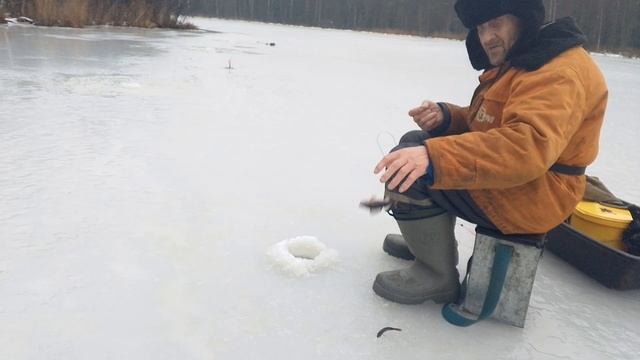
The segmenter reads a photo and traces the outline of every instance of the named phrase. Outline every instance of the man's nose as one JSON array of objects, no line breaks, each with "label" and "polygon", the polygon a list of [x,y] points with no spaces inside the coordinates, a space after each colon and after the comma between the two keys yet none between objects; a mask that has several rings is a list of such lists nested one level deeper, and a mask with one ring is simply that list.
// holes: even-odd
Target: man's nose
[{"label": "man's nose", "polygon": [[495,33],[491,31],[486,31],[481,35],[480,36],[480,42],[483,44],[487,44],[492,43],[495,37]]}]

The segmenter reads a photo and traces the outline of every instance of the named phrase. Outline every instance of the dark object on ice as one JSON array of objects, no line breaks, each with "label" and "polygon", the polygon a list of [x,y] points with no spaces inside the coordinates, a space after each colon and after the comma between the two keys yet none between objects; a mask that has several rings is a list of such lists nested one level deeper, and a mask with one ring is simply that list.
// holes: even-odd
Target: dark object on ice
[{"label": "dark object on ice", "polygon": [[609,247],[574,229],[568,223],[564,223],[550,231],[547,235],[547,248],[552,252],[606,287],[618,290],[640,289],[640,257],[626,252]]},{"label": "dark object on ice", "polygon": [[632,216],[632,221],[624,232],[622,240],[626,247],[629,253],[636,256],[640,256],[640,207],[631,204],[628,208]]},{"label": "dark object on ice", "polygon": [[386,207],[387,207],[391,205],[391,201],[387,198],[383,199],[379,199],[374,197],[370,198],[371,199],[361,201],[359,206],[368,209],[373,215],[373,213],[377,213],[381,211]]},{"label": "dark object on ice", "polygon": [[274,42],[273,42],[264,43],[267,45],[270,46],[272,46],[272,47],[276,45]]},{"label": "dark object on ice", "polygon": [[377,334],[377,338],[379,338],[387,331],[391,330],[398,331],[402,331],[402,329],[391,327],[385,327],[381,329],[380,329]]}]

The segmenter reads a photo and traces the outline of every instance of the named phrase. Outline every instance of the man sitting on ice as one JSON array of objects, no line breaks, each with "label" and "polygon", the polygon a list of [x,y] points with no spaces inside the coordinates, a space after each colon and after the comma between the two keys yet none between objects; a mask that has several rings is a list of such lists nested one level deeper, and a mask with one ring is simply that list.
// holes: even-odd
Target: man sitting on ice
[{"label": "man sitting on ice", "polygon": [[373,285],[374,291],[380,296],[399,303],[415,304],[430,300],[440,303],[456,301],[460,292],[454,224],[456,216],[486,228],[494,229],[504,234],[542,234],[555,227],[568,217],[583,195],[585,185],[584,168],[596,159],[599,137],[607,100],[607,88],[600,70],[582,46],[586,39],[570,17],[543,26],[545,14],[543,0],[457,0],[455,9],[463,24],[469,29],[466,44],[471,65],[484,72],[468,106],[462,107],[446,103],[425,102],[408,113],[421,129],[405,134],[396,148],[376,165],[375,173],[381,173],[380,181],[386,183],[386,197],[390,202],[390,211],[397,222],[403,237],[386,237],[384,249],[393,255],[414,254],[415,261],[409,268],[379,273]]}]

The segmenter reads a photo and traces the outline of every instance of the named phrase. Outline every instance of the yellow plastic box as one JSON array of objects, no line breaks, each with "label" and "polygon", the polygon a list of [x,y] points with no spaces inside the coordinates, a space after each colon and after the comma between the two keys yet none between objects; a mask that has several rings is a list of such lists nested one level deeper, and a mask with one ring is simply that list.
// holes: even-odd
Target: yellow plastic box
[{"label": "yellow plastic box", "polygon": [[613,248],[624,251],[624,245],[622,242],[622,234],[632,220],[630,212],[626,209],[621,209],[608,206],[595,202],[591,202],[581,201],[575,209],[571,217],[570,222],[572,227],[598,241]]}]

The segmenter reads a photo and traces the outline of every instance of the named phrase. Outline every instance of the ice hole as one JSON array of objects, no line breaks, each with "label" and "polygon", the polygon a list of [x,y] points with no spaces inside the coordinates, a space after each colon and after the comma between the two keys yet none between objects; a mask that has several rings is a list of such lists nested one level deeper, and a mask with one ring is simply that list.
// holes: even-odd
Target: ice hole
[{"label": "ice hole", "polygon": [[320,254],[324,248],[321,243],[314,239],[304,238],[294,238],[288,245],[288,250],[294,257],[312,260],[316,258]]},{"label": "ice hole", "polygon": [[331,267],[338,262],[339,259],[337,251],[327,247],[315,237],[311,236],[300,236],[284,240],[277,243],[272,246],[267,253],[274,263],[286,272],[298,276],[306,276],[315,271],[322,268]]}]

